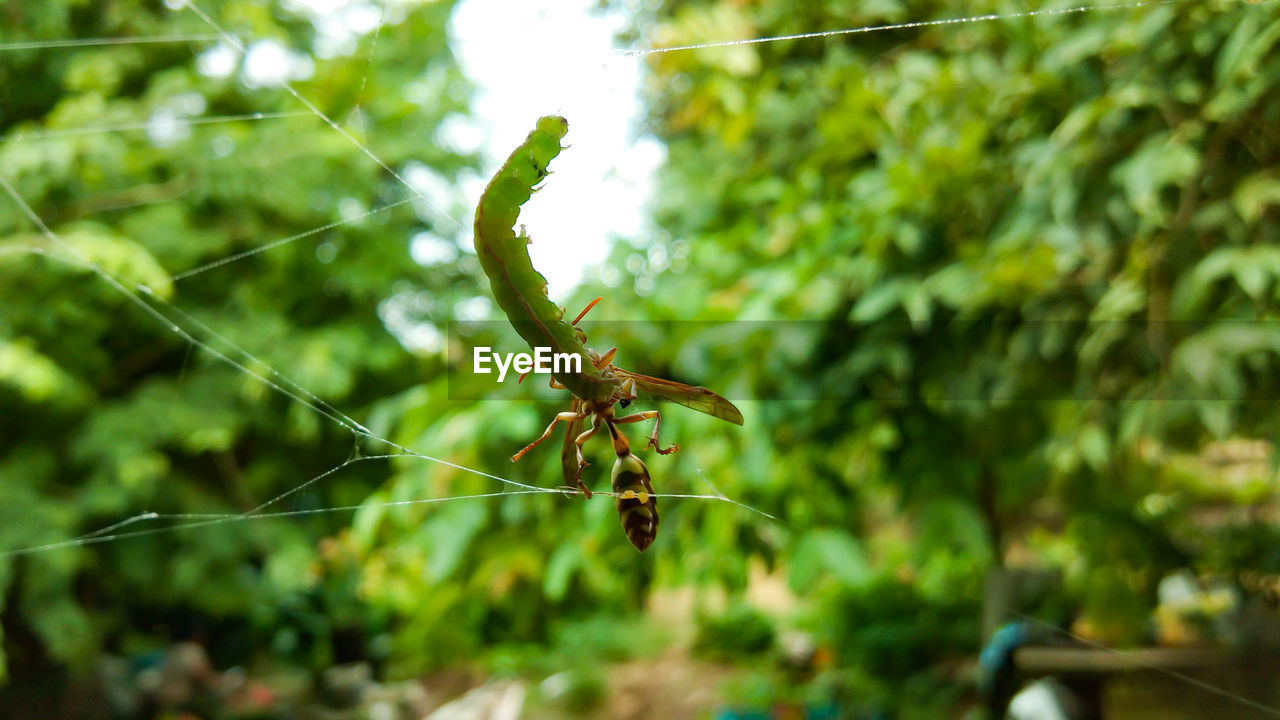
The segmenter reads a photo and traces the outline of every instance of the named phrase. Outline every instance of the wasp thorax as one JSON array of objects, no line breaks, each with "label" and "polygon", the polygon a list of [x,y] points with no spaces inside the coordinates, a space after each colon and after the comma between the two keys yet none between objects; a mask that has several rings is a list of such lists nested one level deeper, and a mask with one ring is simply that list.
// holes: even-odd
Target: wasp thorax
[{"label": "wasp thorax", "polygon": [[625,533],[634,546],[642,552],[652,543],[656,535],[659,518],[648,471],[643,462],[629,452],[619,453],[612,471],[612,488],[615,495],[615,504]]}]

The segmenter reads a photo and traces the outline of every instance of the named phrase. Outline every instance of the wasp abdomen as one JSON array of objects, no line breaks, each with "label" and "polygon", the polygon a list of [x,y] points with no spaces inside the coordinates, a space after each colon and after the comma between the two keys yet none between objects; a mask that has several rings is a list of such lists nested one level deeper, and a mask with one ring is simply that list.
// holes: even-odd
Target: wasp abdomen
[{"label": "wasp abdomen", "polygon": [[656,502],[647,468],[641,460],[628,452],[618,454],[612,473],[612,488],[615,494],[615,504],[625,533],[632,544],[642,552],[652,543],[656,536],[659,519]]}]

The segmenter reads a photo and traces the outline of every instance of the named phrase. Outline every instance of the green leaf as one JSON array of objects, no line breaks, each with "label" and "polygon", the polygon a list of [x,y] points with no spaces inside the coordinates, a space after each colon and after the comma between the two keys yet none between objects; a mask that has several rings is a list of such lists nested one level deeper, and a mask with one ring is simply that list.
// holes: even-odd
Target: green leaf
[{"label": "green leaf", "polygon": [[1161,191],[1168,186],[1180,187],[1190,181],[1200,168],[1200,153],[1194,145],[1165,133],[1149,137],[1137,151],[1117,167],[1114,174],[1124,189],[1129,204],[1139,215],[1148,218],[1153,224],[1163,224],[1172,211],[1161,199]]},{"label": "green leaf", "polygon": [[1089,466],[1096,472],[1103,473],[1110,466],[1110,452],[1111,442],[1106,430],[1097,424],[1089,424],[1082,429],[1077,439],[1077,443],[1082,457]]},{"label": "green leaf", "polygon": [[0,337],[0,384],[6,384],[14,388],[29,403],[39,403],[55,401],[72,402],[83,398],[87,393],[87,389],[50,359],[40,353],[27,342],[11,342]]},{"label": "green leaf", "polygon": [[436,516],[427,521],[421,536],[426,542],[431,555],[426,575],[432,583],[442,582],[452,576],[460,565],[472,541],[483,526],[488,514],[487,507],[478,503],[452,503],[439,510]]},{"label": "green leaf", "polygon": [[905,302],[908,297],[916,290],[917,284],[908,280],[899,278],[884,281],[874,286],[864,293],[850,313],[850,318],[856,322],[867,323],[880,320]]},{"label": "green leaf", "polygon": [[801,539],[795,552],[790,580],[791,587],[798,592],[808,592],[824,573],[829,573],[842,585],[851,589],[865,586],[873,577],[862,548],[854,538],[844,531],[832,529],[818,529],[810,532]]},{"label": "green leaf", "polygon": [[1273,170],[1250,175],[1240,182],[1232,196],[1233,205],[1242,218],[1249,223],[1257,222],[1270,208],[1280,204],[1280,177]]},{"label": "green leaf", "polygon": [[582,559],[581,545],[572,541],[560,544],[552,554],[546,568],[543,580],[543,589],[547,597],[554,602],[561,602],[565,597],[571,580]]},{"label": "green leaf", "polygon": [[135,292],[141,289],[165,301],[172,296],[173,288],[169,275],[144,247],[121,235],[112,232],[106,227],[98,223],[80,222],[62,231],[58,234],[73,250],[123,284],[128,291]]}]

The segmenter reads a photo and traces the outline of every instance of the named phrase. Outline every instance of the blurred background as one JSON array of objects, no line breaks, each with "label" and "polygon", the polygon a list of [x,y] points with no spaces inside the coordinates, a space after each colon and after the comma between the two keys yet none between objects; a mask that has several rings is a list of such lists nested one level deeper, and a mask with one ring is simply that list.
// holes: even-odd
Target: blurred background
[{"label": "blurred background", "polygon": [[[644,1],[536,8],[487,2],[199,0],[51,0],[0,5],[0,685],[0,718],[1000,718],[1225,718],[1280,716],[1280,533],[1275,442],[1280,426],[1280,173],[1280,18],[1274,2],[1185,0],[1036,15],[1019,3]],[[470,222],[481,187],[543,113],[569,118],[569,146],[523,217],[554,300],[573,312],[603,294],[584,325],[598,350],[617,343],[623,368],[714,388],[744,410],[743,428],[664,404],[663,435],[680,453],[646,456],[657,492],[707,496],[661,499],[658,541],[641,555],[624,538],[611,500],[547,493],[468,497],[562,484],[557,438],[514,465],[508,459],[569,402],[539,382],[460,388],[450,323],[501,319],[471,246]],[[992,14],[1001,18],[658,53],[661,48]],[[586,482],[605,490],[610,448],[589,442]],[[476,342],[519,349],[510,327],[487,321]]]}]

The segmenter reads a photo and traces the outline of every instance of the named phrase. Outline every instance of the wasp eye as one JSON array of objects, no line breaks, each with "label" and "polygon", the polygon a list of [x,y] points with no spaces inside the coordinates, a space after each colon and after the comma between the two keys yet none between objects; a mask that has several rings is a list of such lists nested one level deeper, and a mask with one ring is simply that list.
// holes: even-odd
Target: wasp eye
[{"label": "wasp eye", "polygon": [[627,408],[631,404],[631,400],[628,398],[624,398],[619,401],[620,408]]}]

